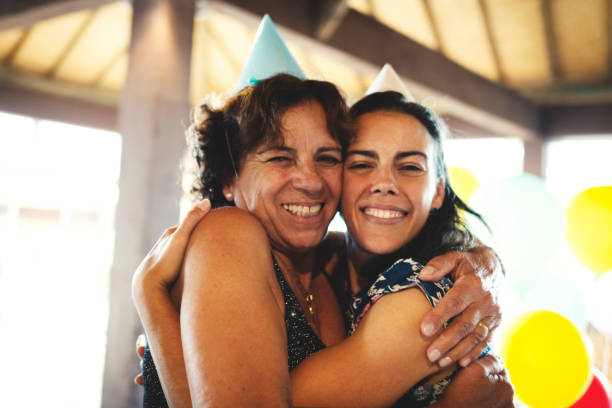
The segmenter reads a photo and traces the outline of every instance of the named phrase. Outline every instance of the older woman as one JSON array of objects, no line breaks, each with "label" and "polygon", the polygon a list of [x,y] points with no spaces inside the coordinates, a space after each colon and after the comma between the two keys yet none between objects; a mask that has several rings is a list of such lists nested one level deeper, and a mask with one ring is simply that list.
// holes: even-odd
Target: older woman
[{"label": "older woman", "polygon": [[[134,294],[168,398],[177,406],[188,406],[191,398],[195,406],[289,406],[291,399],[289,371],[314,352],[340,342],[345,334],[342,313],[327,277],[315,257],[315,248],[322,238],[335,211],[340,191],[341,154],[346,128],[343,124],[343,101],[331,84],[279,76],[261,82],[241,93],[220,111],[208,111],[206,120],[194,129],[200,141],[198,156],[203,166],[201,191],[212,199],[213,206],[233,202],[253,215],[237,209],[214,210],[195,230],[186,253],[183,272],[173,293],[180,308],[180,327],[178,311],[169,301],[166,286],[174,275],[144,267],[135,275]],[[488,306],[477,310],[476,316],[488,311]],[[164,274],[160,284],[159,272]]]}]

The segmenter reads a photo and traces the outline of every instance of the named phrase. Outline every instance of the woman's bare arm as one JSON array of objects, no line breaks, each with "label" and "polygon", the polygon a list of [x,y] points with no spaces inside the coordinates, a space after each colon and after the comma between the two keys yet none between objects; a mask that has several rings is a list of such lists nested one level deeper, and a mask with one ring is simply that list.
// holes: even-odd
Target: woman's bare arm
[{"label": "woman's bare arm", "polygon": [[428,361],[424,353],[430,341],[419,334],[419,327],[422,317],[432,308],[418,288],[414,288],[384,296],[372,306],[354,334],[338,345],[322,350],[301,363],[291,374],[292,392],[295,406],[371,407],[390,406],[420,380],[440,370],[438,366]]},{"label": "woman's bare arm", "polygon": [[133,299],[149,341],[152,354],[159,370],[160,379],[164,392],[171,407],[187,407],[191,404],[181,345],[178,310],[169,297],[169,287],[174,284],[178,276],[187,244],[193,230],[198,223],[210,211],[210,203],[207,199],[192,208],[178,227],[174,227],[167,229],[140,264],[133,277],[132,288]]},{"label": "woman's bare arm", "polygon": [[278,407],[289,406],[291,397],[282,301],[278,301],[278,289],[271,259],[271,250],[264,229],[254,217],[242,210],[227,208],[212,212],[195,230],[186,253],[184,271],[185,280],[183,290],[180,317],[181,335],[192,402],[194,406],[225,406]]}]

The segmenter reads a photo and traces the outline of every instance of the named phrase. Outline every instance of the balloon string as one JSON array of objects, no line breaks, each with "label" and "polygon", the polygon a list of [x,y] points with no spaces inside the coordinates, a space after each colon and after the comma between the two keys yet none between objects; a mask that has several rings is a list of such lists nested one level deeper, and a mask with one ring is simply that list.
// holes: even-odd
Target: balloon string
[{"label": "balloon string", "polygon": [[604,347],[603,358],[602,371],[604,376],[606,377],[608,376],[610,361],[610,351],[612,344],[612,337],[610,334],[606,334],[605,337],[605,343]]}]

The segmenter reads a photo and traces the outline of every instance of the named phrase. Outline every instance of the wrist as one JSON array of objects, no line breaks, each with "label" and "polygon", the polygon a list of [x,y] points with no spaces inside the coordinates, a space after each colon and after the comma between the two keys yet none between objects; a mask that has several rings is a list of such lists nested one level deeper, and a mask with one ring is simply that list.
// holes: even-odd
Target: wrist
[{"label": "wrist", "polygon": [[169,296],[169,290],[163,282],[156,278],[150,273],[146,274],[137,272],[133,275],[132,286],[132,295],[134,303],[139,312],[143,309],[148,307],[152,303],[154,304],[158,302],[161,297],[168,298]]}]

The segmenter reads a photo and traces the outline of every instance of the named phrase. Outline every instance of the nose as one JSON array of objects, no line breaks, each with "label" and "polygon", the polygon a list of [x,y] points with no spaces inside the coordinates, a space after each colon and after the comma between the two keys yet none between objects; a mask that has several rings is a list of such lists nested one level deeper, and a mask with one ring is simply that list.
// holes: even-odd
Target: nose
[{"label": "nose", "polygon": [[300,191],[301,191],[310,196],[317,196],[324,190],[324,181],[314,163],[301,163],[296,166],[293,171],[292,180],[293,187]]},{"label": "nose", "polygon": [[370,192],[373,194],[382,195],[394,195],[398,194],[398,190],[395,182],[391,174],[385,171],[379,171],[376,175],[374,180],[372,184]]}]

